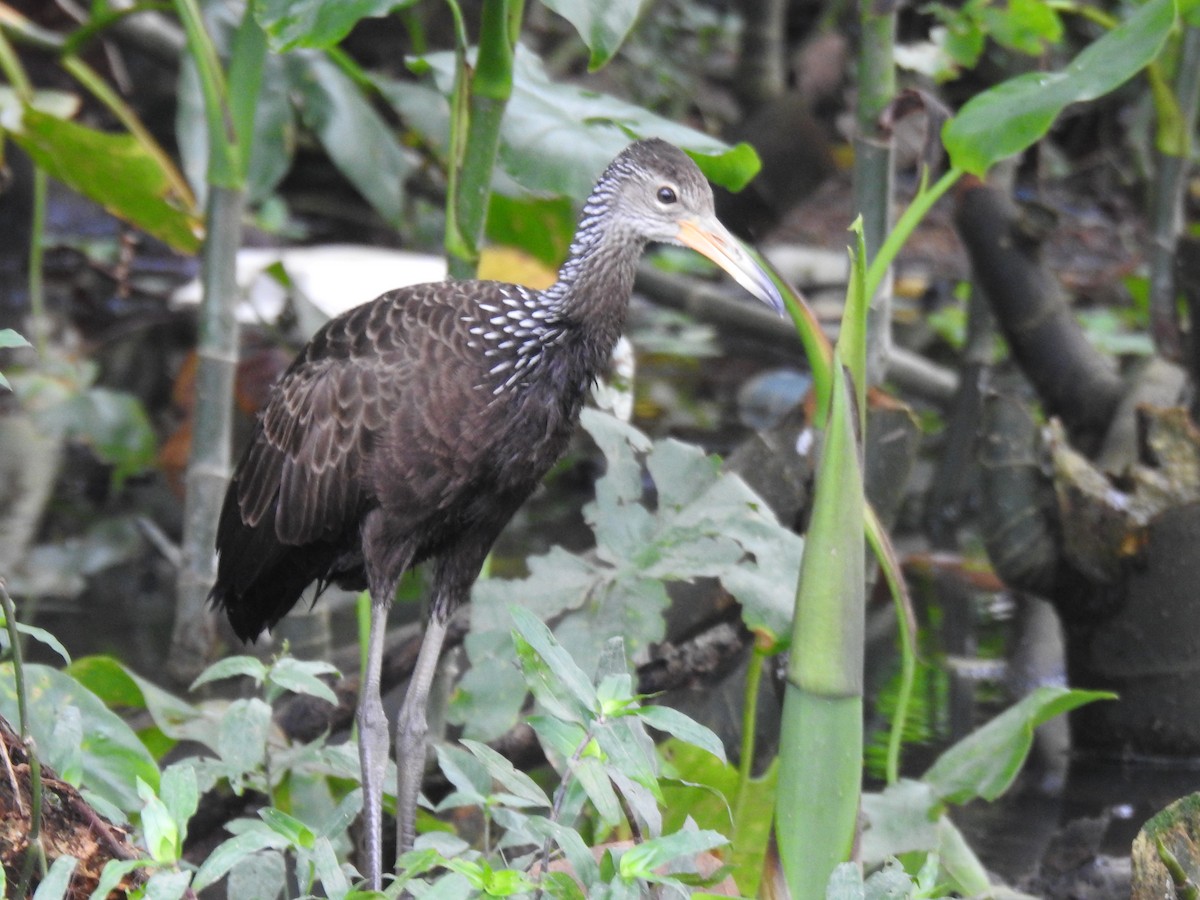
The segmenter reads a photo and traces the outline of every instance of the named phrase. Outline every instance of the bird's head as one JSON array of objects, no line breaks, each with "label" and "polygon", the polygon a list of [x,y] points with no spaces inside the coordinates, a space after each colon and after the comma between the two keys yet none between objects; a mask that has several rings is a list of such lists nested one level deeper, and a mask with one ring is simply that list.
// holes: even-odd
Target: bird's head
[{"label": "bird's head", "polygon": [[650,139],[633,143],[613,161],[601,182],[608,181],[614,191],[613,216],[616,224],[645,241],[660,242],[690,247],[716,263],[750,293],[780,314],[784,312],[783,301],[771,278],[715,216],[712,188],[697,165],[680,149],[662,140]]}]

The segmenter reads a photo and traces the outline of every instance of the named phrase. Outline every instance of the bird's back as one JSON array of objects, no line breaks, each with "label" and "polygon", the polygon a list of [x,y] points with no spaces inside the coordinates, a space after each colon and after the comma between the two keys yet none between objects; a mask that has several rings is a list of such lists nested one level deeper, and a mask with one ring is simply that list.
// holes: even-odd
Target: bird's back
[{"label": "bird's back", "polygon": [[286,614],[311,582],[365,588],[361,526],[369,512],[382,511],[392,556],[411,562],[452,553],[466,534],[474,547],[489,544],[564,449],[599,353],[580,354],[578,328],[542,305],[536,292],[492,282],[444,282],[394,291],[328,322],[313,338],[277,383],[230,483],[217,530],[218,576],[210,599],[227,612],[237,635],[251,640]]}]

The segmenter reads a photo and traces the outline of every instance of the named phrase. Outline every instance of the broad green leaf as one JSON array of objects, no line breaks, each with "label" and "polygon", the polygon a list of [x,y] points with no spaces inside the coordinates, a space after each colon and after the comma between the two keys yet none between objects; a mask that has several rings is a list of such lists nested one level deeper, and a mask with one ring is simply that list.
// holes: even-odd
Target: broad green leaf
[{"label": "broad green leaf", "polygon": [[[82,768],[81,788],[94,794],[128,816],[141,807],[137,792],[137,779],[141,778],[157,791],[160,771],[145,747],[126,723],[76,680],[53,668],[37,664],[26,664],[25,673],[30,730],[39,747],[44,762],[57,769],[59,760],[78,753]],[[70,706],[77,707],[81,715],[82,741],[74,747],[58,747],[52,736],[59,711]],[[18,721],[12,663],[0,664],[0,715],[14,723]]]},{"label": "broad green leaf", "polygon": [[10,328],[4,328],[0,330],[0,349],[27,347],[31,346],[28,340],[18,332]]},{"label": "broad green leaf", "polygon": [[865,900],[866,895],[861,866],[856,863],[841,863],[835,868],[826,889],[826,900]]},{"label": "broad green leaf", "polygon": [[[530,577],[512,582],[496,578],[477,583],[473,592],[472,631],[466,645],[474,667],[463,679],[452,712],[475,738],[489,739],[503,732],[515,721],[523,696],[515,670],[494,663],[511,655],[511,643],[505,635],[509,605],[518,604],[545,620],[560,619],[554,635],[583,671],[593,671],[610,636],[622,635],[630,653],[638,653],[665,635],[664,613],[671,601],[664,582],[714,576],[746,607],[744,614],[751,627],[779,636],[786,631],[792,612],[802,541],[778,523],[764,502],[736,476],[719,472],[715,460],[700,450],[675,441],[651,442],[643,433],[610,415],[585,409],[582,421],[605,456],[606,471],[595,487],[596,498],[583,512],[596,533],[597,547],[593,557],[577,557],[559,548],[528,561]],[[644,506],[643,453],[657,490],[658,502],[653,513]]]},{"label": "broad green leaf", "polygon": [[929,851],[936,848],[939,840],[936,823],[936,811],[940,805],[938,798],[928,783],[904,779],[888,786],[880,793],[864,793],[862,797],[862,811],[865,821],[862,836],[862,860],[868,865],[880,865],[886,858],[914,851]]},{"label": "broad green leaf", "polygon": [[201,686],[208,683],[234,677],[247,677],[252,679],[256,685],[261,685],[267,674],[268,668],[262,661],[250,656],[240,655],[225,658],[209,666],[195,679],[189,687],[189,691],[194,691]]},{"label": "broad green leaf", "polygon": [[491,777],[503,786],[507,791],[529,802],[549,808],[551,804],[548,796],[529,776],[514,767],[510,761],[486,745],[476,741],[465,739],[460,742],[486,769]]},{"label": "broad green leaf", "polygon": [[243,857],[230,869],[228,876],[226,896],[252,898],[259,900],[276,900],[288,885],[287,878],[287,865],[284,855],[277,850],[265,849]]},{"label": "broad green leaf", "polygon": [[191,872],[184,870],[161,870],[154,871],[140,895],[143,900],[182,900],[190,884]]},{"label": "broad green leaf", "polygon": [[473,588],[471,608],[472,628],[466,639],[467,654],[476,663],[459,684],[450,711],[452,720],[465,726],[467,735],[480,740],[492,740],[507,731],[516,721],[527,694],[521,671],[515,663],[516,655],[511,634],[512,619],[508,610],[516,602],[545,620],[557,617],[571,604],[578,606],[589,594],[602,574],[590,562],[556,547],[543,556],[528,559],[529,577],[520,581],[508,581],[497,578],[479,580]]},{"label": "broad green leaf", "polygon": [[293,92],[303,121],[316,135],[334,163],[386,222],[398,227],[405,222],[404,184],[411,167],[408,157],[391,129],[372,107],[354,81],[325,56],[312,51],[295,51],[286,58]]},{"label": "broad green leaf", "polygon": [[[519,45],[514,60],[514,85],[501,127],[499,165],[505,175],[527,192],[542,196],[566,196],[578,203],[588,196],[597,176],[624,147],[637,138],[660,137],[686,150],[709,179],[732,190],[741,190],[757,173],[761,164],[754,149],[743,143],[733,148],[701,132],[657,116],[631,103],[582,87],[551,82],[539,57]],[[407,121],[437,146],[446,146],[450,110],[447,103],[432,103],[428,94],[402,82],[375,79],[382,93]],[[454,81],[455,61],[452,51],[424,55],[414,64],[418,70],[431,70],[442,99],[449,96]],[[494,187],[511,194],[515,187],[501,178]]]},{"label": "broad green leaf", "polygon": [[[138,859],[118,859],[114,858],[105,863],[96,887],[90,896],[90,900],[106,900],[109,896],[129,873],[145,865],[149,861]],[[0,888],[4,887],[0,883]]]},{"label": "broad green leaf", "polygon": [[55,859],[45,876],[32,896],[34,900],[59,900],[66,897],[73,873],[78,862],[75,857],[68,855],[63,855]]},{"label": "broad green leaf", "polygon": [[197,253],[203,228],[194,211],[184,208],[182,199],[172,195],[170,180],[159,164],[132,135],[102,132],[26,107],[17,123],[6,121],[7,134],[46,172],[72,189],[97,202],[114,215],[185,253]]},{"label": "broad green leaf", "polygon": [[659,746],[665,762],[661,779],[664,798],[664,831],[671,832],[682,829],[690,817],[701,828],[715,830],[730,837],[732,846],[725,857],[733,867],[733,876],[743,896],[756,896],[771,830],[776,781],[778,776],[778,759],[774,760],[761,778],[751,780],[744,788],[745,801],[737,810],[732,808],[738,793],[739,774],[736,768],[697,747],[672,739]]},{"label": "broad green leaf", "polygon": [[1004,82],[972,98],[943,128],[943,139],[953,166],[982,177],[995,162],[1020,152],[1045,135],[1057,117],[1070,104],[1091,100],[1113,91],[1157,57],[1175,21],[1175,0],[1151,0],[1133,11],[1129,18],[1088,46],[1063,71],[1028,73]]},{"label": "broad green leaf", "polygon": [[709,830],[681,831],[642,842],[622,854],[619,863],[619,871],[625,879],[639,878],[656,880],[654,870],[682,857],[690,857],[729,843],[728,839],[718,832]]},{"label": "broad green leaf", "polygon": [[259,816],[271,830],[282,836],[293,846],[309,849],[315,846],[317,836],[310,828],[298,819],[274,807],[266,807],[259,810]]},{"label": "broad green leaf", "polygon": [[269,732],[271,727],[271,707],[258,698],[238,699],[230,704],[221,719],[217,739],[217,751],[222,761],[235,773],[247,773],[256,771],[264,763]]},{"label": "broad green leaf", "polygon": [[157,442],[154,431],[142,403],[132,394],[99,387],[92,387],[69,400],[60,412],[71,417],[72,422],[67,431],[71,436],[85,441],[100,460],[114,466],[113,478],[119,483],[125,478],[145,470],[153,465],[156,458]]},{"label": "broad green leaf", "polygon": [[487,239],[492,244],[521,248],[540,262],[550,266],[558,266],[566,257],[576,224],[576,211],[570,199],[565,197],[543,198],[517,198],[493,192],[489,202],[486,226]]},{"label": "broad green leaf", "polygon": [[614,56],[629,33],[642,15],[651,5],[650,0],[610,0],[604,3],[587,2],[583,0],[543,0],[545,5],[571,22],[590,51],[589,71],[595,71],[603,66]]},{"label": "broad green leaf", "polygon": [[83,775],[82,768],[82,750],[83,732],[82,715],[76,706],[66,706],[57,710],[52,735],[53,746],[60,748],[55,767],[60,778],[70,784],[77,786],[81,784]]},{"label": "broad green leaf", "polygon": [[466,805],[483,805],[491,793],[492,779],[483,765],[475,758],[464,750],[450,745],[437,745],[436,750],[439,767],[448,780],[457,790],[439,805],[439,809],[450,808]]},{"label": "broad green leaf", "polygon": [[280,834],[264,829],[256,829],[242,832],[223,842],[207,857],[196,873],[192,885],[193,889],[198,893],[221,879],[236,865],[244,859],[264,849],[285,850],[290,843]]},{"label": "broad green leaf", "polygon": [[151,788],[142,780],[138,778],[137,787],[139,796],[143,803],[140,813],[140,821],[143,838],[152,858],[155,862],[169,864],[176,861],[181,844],[181,838],[171,813]]},{"label": "broad green leaf", "polygon": [[188,761],[169,765],[162,773],[158,795],[174,823],[178,834],[178,850],[182,853],[182,845],[187,835],[188,822],[198,809],[199,799],[199,788],[194,765]]},{"label": "broad green leaf", "polygon": [[984,896],[990,893],[991,885],[985,868],[962,834],[948,816],[942,815],[937,824],[939,836],[938,857],[946,877],[942,879],[957,893],[963,896]]},{"label": "broad green leaf", "polygon": [[206,743],[205,738],[212,740],[213,734],[204,712],[129,670],[111,656],[88,656],[75,661],[66,671],[94,693],[110,708],[125,707],[132,709],[147,709],[158,728],[145,730],[138,735],[157,758],[171,748],[176,741],[190,739]]},{"label": "broad green leaf", "polygon": [[331,841],[325,837],[317,837],[310,854],[316,874],[326,896],[331,897],[344,897],[349,890],[350,884],[339,862]]},{"label": "broad green leaf", "polygon": [[579,782],[594,806],[601,821],[606,827],[615,827],[622,821],[622,814],[619,801],[603,764],[594,757],[584,756],[573,769],[572,774]]},{"label": "broad green leaf", "polygon": [[327,48],[338,44],[362,18],[384,16],[394,9],[412,6],[417,0],[341,0],[332,4],[326,0],[262,0],[255,6],[255,16],[270,38],[272,51],[280,52],[297,47]]},{"label": "broad green leaf", "polygon": [[993,801],[1008,788],[1019,772],[1031,747],[1035,728],[1049,719],[1090,702],[1116,698],[1109,692],[1074,690],[1052,686],[1042,686],[944,752],[922,778],[945,803],[961,804],[977,797]]},{"label": "broad green leaf", "polygon": [[725,748],[719,737],[710,729],[681,712],[670,707],[662,706],[645,706],[639,710],[638,715],[647,725],[707,751],[721,760],[725,761]]},{"label": "broad green leaf", "polygon": [[550,675],[556,679],[558,690],[548,686],[556,695],[565,698],[564,690],[577,702],[585,713],[598,708],[598,700],[595,689],[590,680],[566,651],[543,622],[525,608],[517,606],[512,608],[511,613],[516,632],[544,662]]},{"label": "broad green leaf", "polygon": [[285,690],[298,694],[304,694],[322,699],[336,706],[339,701],[333,690],[317,676],[324,674],[329,675],[338,675],[336,667],[324,662],[299,660],[292,657],[283,657],[269,669],[267,676],[269,682]]}]

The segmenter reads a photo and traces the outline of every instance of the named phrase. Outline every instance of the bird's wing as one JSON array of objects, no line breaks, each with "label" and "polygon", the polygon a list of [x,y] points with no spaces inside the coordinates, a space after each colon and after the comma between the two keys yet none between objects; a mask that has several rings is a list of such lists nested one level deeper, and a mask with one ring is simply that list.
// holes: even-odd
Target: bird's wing
[{"label": "bird's wing", "polygon": [[394,291],[329,322],[318,334],[277,384],[238,472],[238,502],[243,521],[252,528],[273,514],[276,536],[286,545],[336,539],[355,524],[366,503],[381,501],[380,490],[386,486],[396,502],[420,515],[430,513],[449,498],[465,467],[473,466],[478,436],[463,433],[488,399],[477,388],[479,360],[462,341],[463,298],[446,283]]}]

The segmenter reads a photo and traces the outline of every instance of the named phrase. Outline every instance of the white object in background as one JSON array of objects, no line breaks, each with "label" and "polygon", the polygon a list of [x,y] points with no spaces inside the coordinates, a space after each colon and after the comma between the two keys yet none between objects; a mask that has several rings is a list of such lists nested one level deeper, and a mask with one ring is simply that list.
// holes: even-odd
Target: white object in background
[{"label": "white object in background", "polygon": [[[446,263],[440,256],[371,246],[333,244],[305,247],[279,248],[245,248],[238,251],[236,280],[243,297],[236,314],[240,323],[276,323],[290,302],[302,338],[307,339],[326,321],[387,291],[410,285],[443,280],[446,276]],[[200,302],[201,286],[197,279],[179,288],[172,296],[172,304],[195,305]],[[290,287],[280,283],[268,270],[279,263],[291,282]]]}]

